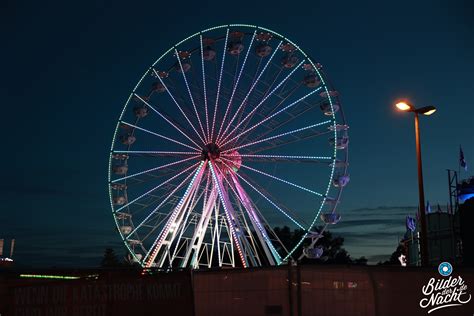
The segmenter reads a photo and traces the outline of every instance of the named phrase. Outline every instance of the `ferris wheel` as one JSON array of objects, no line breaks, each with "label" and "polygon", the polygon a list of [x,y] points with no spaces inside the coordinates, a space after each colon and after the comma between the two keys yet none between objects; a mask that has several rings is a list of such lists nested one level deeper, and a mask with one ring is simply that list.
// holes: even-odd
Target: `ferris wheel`
[{"label": "ferris wheel", "polygon": [[114,133],[109,163],[109,191],[112,211],[119,233],[133,260],[144,267],[248,267],[283,264],[290,259],[305,237],[285,243],[275,231],[275,226],[302,229],[315,240],[312,227],[336,224],[340,217],[336,210],[343,188],[348,182],[348,129],[336,91],[329,83],[320,65],[291,40],[271,30],[253,25],[232,24],[210,28],[194,34],[174,45],[158,58],[139,80],[122,110]]}]

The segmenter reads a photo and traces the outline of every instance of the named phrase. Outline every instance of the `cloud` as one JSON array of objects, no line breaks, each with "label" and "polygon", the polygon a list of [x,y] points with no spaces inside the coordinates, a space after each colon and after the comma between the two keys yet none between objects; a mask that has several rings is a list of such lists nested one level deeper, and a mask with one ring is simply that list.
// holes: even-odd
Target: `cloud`
[{"label": "cloud", "polygon": [[381,239],[382,241],[389,240],[395,240],[396,236],[401,236],[404,234],[397,234],[399,230],[391,231],[366,231],[356,232],[336,230],[330,230],[334,235],[344,237],[346,241],[352,240],[356,240],[366,243],[366,241],[360,239],[369,239],[374,241],[372,242],[379,242]]},{"label": "cloud", "polygon": [[406,231],[405,224],[405,219],[406,215],[414,215],[416,211],[417,207],[411,206],[381,206],[373,208],[359,208],[341,212],[342,218],[340,222],[333,227],[328,228],[334,235],[343,237],[345,239],[344,246],[351,256],[355,258],[362,256],[368,258],[370,264],[374,264],[380,261],[384,261],[388,259],[398,245],[398,239],[402,237]]},{"label": "cloud", "polygon": [[381,254],[379,255],[374,255],[367,257],[368,261],[368,262],[373,263],[383,262],[390,259],[391,254]]},{"label": "cloud", "polygon": [[350,210],[347,212],[351,212],[370,211],[379,211],[390,210],[388,211],[404,210],[417,209],[417,206],[377,206],[379,207],[372,208],[364,207]]},{"label": "cloud", "polygon": [[392,218],[376,219],[377,218],[355,219],[347,219],[343,217],[342,218],[340,222],[338,223],[337,227],[353,227],[357,226],[380,225],[389,225],[387,226],[404,224],[403,220],[406,218],[403,216],[394,218],[392,215]]}]

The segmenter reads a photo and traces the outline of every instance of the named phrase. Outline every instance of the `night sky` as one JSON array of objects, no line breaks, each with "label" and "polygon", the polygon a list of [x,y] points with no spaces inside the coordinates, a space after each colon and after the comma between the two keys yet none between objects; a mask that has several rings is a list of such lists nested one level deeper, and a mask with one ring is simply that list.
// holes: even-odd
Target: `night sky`
[{"label": "night sky", "polygon": [[349,172],[352,180],[345,190],[339,210],[344,217],[335,232],[346,238],[346,248],[353,257],[366,256],[373,262],[387,258],[396,247],[397,240],[404,233],[404,217],[415,212],[418,198],[417,185],[413,117],[394,111],[393,102],[404,97],[418,106],[435,105],[439,110],[432,116],[421,119],[421,129],[426,199],[433,205],[446,205],[448,197],[446,168],[457,169],[461,143],[468,165],[474,169],[473,123],[474,106],[472,102],[474,87],[474,7],[470,1],[399,1],[388,3],[357,1],[298,1],[288,2],[242,1],[230,2],[180,1],[160,2],[82,1],[52,2],[3,1],[0,5],[2,93],[2,180],[0,184],[0,238],[17,238],[15,257],[22,264],[41,266],[93,266],[98,264],[105,247],[114,247],[120,255],[124,253],[110,211],[107,188],[108,157],[112,135],[122,107],[134,85],[153,61],[173,44],[193,33],[212,26],[233,23],[247,23],[268,27],[291,38],[321,63],[340,95],[350,130]]}]

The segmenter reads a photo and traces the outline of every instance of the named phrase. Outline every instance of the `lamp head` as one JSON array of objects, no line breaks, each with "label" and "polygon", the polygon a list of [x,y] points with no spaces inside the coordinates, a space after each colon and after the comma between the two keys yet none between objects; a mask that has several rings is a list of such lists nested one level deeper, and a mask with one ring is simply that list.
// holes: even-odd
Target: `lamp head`
[{"label": "lamp head", "polygon": [[417,113],[422,114],[428,116],[433,114],[437,109],[433,106],[427,106],[416,110]]},{"label": "lamp head", "polygon": [[413,110],[413,106],[410,104],[404,101],[400,101],[402,102],[395,103],[397,104],[395,105],[399,110],[404,111],[411,111]]}]

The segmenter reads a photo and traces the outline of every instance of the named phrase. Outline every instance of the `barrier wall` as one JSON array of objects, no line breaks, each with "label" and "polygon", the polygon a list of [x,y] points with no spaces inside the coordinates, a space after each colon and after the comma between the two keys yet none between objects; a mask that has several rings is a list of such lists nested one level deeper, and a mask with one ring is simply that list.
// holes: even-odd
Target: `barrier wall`
[{"label": "barrier wall", "polygon": [[289,315],[290,302],[288,280],[288,270],[285,266],[271,269],[256,269],[246,270],[242,269],[236,270],[212,271],[196,272],[193,276],[193,281],[196,315],[204,315],[208,316],[219,315]]},{"label": "barrier wall", "polygon": [[355,316],[359,315],[370,316],[375,315],[375,302],[373,285],[365,269],[350,268],[342,267],[335,268],[329,267],[321,269],[314,269],[314,266],[301,266],[299,270],[300,278],[301,304],[300,306],[302,315],[351,315]]},{"label": "barrier wall", "polygon": [[[50,281],[18,278],[18,272],[0,273],[0,315],[39,315],[84,315],[88,316],[103,315],[187,315],[206,316],[219,315],[260,316],[265,315],[312,316],[366,315],[371,316],[428,315],[428,310],[441,304],[420,308],[420,300],[431,297],[423,294],[422,289],[431,279],[445,282],[461,277],[464,289],[463,300],[467,300],[474,291],[474,270],[455,267],[451,277],[441,277],[436,268],[414,268],[365,266],[302,265],[252,269],[231,269],[200,271],[185,271],[142,276],[139,271],[110,271],[96,270],[97,279],[83,277],[88,274],[70,270],[69,275],[74,274],[83,276],[78,280]],[[474,315],[474,301],[435,310],[429,315]],[[433,291],[434,300],[447,299],[450,288]]]},{"label": "barrier wall", "polygon": [[[314,316],[379,315],[383,316],[416,315],[428,315],[428,310],[438,305],[420,308],[420,300],[424,299],[428,300],[431,296],[424,296],[421,289],[432,279],[447,281],[449,277],[440,277],[436,267],[425,268],[366,266],[303,265],[296,267],[287,267],[218,271],[201,271],[193,273],[196,316],[215,315],[237,316],[246,315],[265,315]],[[435,310],[430,315],[440,316],[445,315],[474,315],[474,301]],[[464,300],[474,293],[474,271],[470,269],[455,268],[452,278],[462,277],[467,289]],[[433,292],[433,300],[445,299],[449,293],[441,289]]]},{"label": "barrier wall", "polygon": [[176,273],[162,274],[155,276],[130,276],[113,273],[103,276],[96,280],[78,280],[39,282],[30,282],[30,284],[17,284],[10,280],[7,302],[4,306],[4,310],[0,311],[1,315],[30,316],[58,316],[62,315],[83,316],[142,315],[150,313],[155,314],[158,310],[161,315],[193,315],[193,296],[191,284],[191,274],[187,273]]}]

